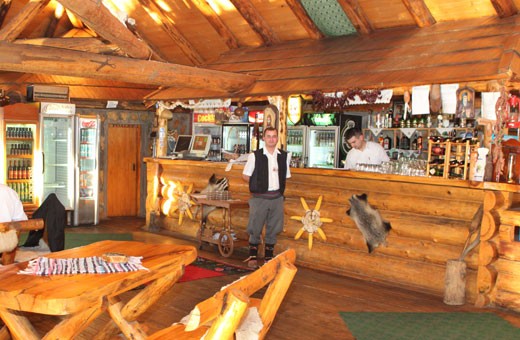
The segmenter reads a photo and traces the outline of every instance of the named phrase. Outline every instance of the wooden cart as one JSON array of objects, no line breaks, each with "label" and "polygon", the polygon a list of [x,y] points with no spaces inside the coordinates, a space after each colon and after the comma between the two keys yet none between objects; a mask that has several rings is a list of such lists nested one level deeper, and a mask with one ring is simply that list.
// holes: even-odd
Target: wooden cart
[{"label": "wooden cart", "polygon": [[[196,203],[200,205],[201,215],[200,226],[197,235],[199,242],[199,249],[201,249],[204,242],[217,245],[220,253],[224,257],[230,257],[232,254],[235,247],[240,246],[246,246],[248,243],[248,239],[243,235],[239,235],[232,229],[231,220],[232,212],[234,209],[247,208],[249,207],[247,198],[220,200],[216,200],[199,197],[195,197]],[[214,207],[224,209],[224,225],[220,228],[211,226],[211,227],[206,226],[206,222],[204,219],[204,207]]]}]

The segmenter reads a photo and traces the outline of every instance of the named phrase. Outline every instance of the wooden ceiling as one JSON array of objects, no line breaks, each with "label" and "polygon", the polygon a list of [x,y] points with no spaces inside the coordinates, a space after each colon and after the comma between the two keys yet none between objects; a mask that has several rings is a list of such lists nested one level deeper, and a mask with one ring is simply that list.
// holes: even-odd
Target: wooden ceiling
[{"label": "wooden ceiling", "polygon": [[27,85],[40,84],[69,86],[72,101],[82,105],[103,105],[108,100],[118,100],[122,108],[160,100],[207,98],[241,98],[276,94],[309,93],[315,90],[331,91],[352,88],[399,88],[421,84],[449,82],[476,82],[480,85],[497,80],[515,88],[518,67],[520,20],[518,14],[519,0],[180,0],[0,0],[0,88],[12,95],[18,93],[25,97]]}]

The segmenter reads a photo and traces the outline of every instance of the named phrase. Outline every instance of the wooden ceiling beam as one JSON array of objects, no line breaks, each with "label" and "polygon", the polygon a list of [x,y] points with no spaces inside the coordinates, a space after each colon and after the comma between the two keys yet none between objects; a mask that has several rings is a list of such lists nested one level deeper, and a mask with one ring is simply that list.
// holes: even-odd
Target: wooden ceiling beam
[{"label": "wooden ceiling beam", "polygon": [[501,18],[509,17],[517,14],[518,10],[513,0],[491,0],[491,2],[496,11],[498,16]]},{"label": "wooden ceiling beam", "polygon": [[10,42],[15,40],[21,33],[24,30],[28,23],[32,21],[43,7],[45,7],[50,0],[30,0],[15,17],[6,24],[0,31],[0,40],[4,40]]},{"label": "wooden ceiling beam", "polygon": [[12,43],[19,44],[36,45],[59,48],[60,48],[93,53],[113,55],[122,55],[122,54],[118,46],[111,44],[106,44],[97,38],[89,37],[91,38],[83,37],[72,37],[70,38],[47,38],[25,39],[17,39]]},{"label": "wooden ceiling beam", "polygon": [[324,38],[324,34],[320,30],[315,24],[313,20],[309,16],[307,12],[302,4],[300,0],[285,0],[287,4],[291,9],[300,23],[308,33],[309,37],[316,40]]},{"label": "wooden ceiling beam", "polygon": [[215,30],[224,40],[229,49],[235,49],[240,47],[239,43],[237,39],[226,24],[222,20],[209,4],[208,4],[206,0],[190,0],[198,9],[201,13]]},{"label": "wooden ceiling beam", "polygon": [[0,3],[0,27],[2,26],[6,16],[9,10],[12,3],[12,0],[1,0]]},{"label": "wooden ceiling beam", "polygon": [[177,45],[183,53],[195,66],[200,66],[206,63],[204,59],[178,29],[169,14],[163,10],[160,6],[158,6],[154,0],[138,0],[141,5],[152,18],[153,20],[157,20],[153,16],[154,14],[158,16],[161,21],[158,25],[161,25],[163,29],[168,35]]},{"label": "wooden ceiling beam", "polygon": [[436,21],[430,11],[424,0],[402,0],[409,13],[410,13],[416,23],[418,27],[428,27],[434,25]]},{"label": "wooden ceiling beam", "polygon": [[256,78],[245,74],[225,72],[154,61],[148,61],[112,56],[40,46],[22,45],[4,42],[0,42],[0,70],[19,72],[38,73],[98,79],[122,81],[131,83],[206,89],[228,93],[234,93],[242,91],[248,88],[254,83]]},{"label": "wooden ceiling beam", "polygon": [[131,57],[139,59],[148,59],[152,54],[149,47],[143,41],[138,39],[127,27],[111,14],[109,10],[98,0],[58,0],[62,5],[73,13],[100,36],[109,41],[117,45]]},{"label": "wooden ceiling beam", "polygon": [[338,2],[349,19],[358,32],[362,34],[370,34],[373,30],[372,26],[359,4],[358,0],[336,0]]},{"label": "wooden ceiling beam", "polygon": [[260,36],[263,41],[265,45],[269,46],[280,42],[279,38],[276,34],[270,27],[265,20],[251,2],[250,0],[230,0],[230,1],[241,15],[255,32]]}]

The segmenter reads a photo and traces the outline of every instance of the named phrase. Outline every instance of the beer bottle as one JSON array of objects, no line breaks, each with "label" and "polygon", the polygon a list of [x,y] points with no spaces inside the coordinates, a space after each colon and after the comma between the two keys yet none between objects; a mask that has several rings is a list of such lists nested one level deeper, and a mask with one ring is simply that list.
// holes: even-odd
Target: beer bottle
[{"label": "beer bottle", "polygon": [[9,180],[13,179],[13,168],[12,161],[9,161],[8,172],[8,178]]}]

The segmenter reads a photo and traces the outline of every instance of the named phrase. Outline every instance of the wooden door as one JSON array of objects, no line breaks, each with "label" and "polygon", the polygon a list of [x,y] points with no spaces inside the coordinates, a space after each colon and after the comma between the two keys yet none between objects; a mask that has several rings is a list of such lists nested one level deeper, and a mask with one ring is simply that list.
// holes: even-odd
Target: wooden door
[{"label": "wooden door", "polygon": [[107,216],[137,216],[139,212],[139,191],[140,183],[139,168],[140,146],[140,126],[136,125],[114,124],[109,124],[107,139],[108,144],[107,181]]}]

